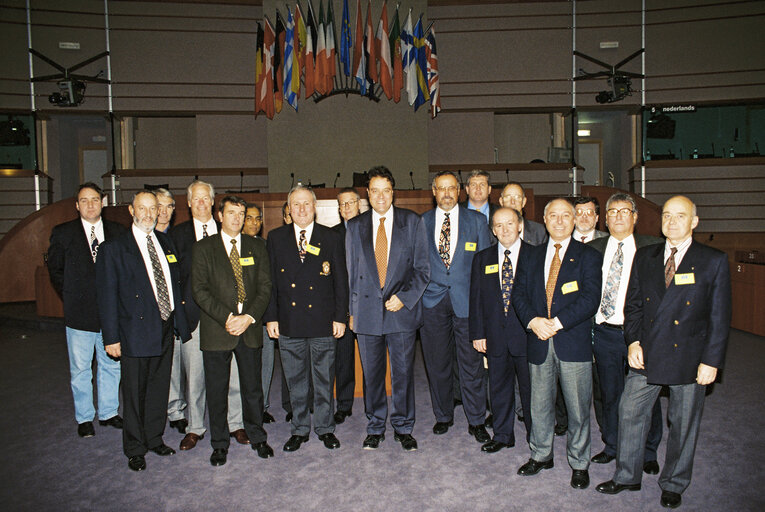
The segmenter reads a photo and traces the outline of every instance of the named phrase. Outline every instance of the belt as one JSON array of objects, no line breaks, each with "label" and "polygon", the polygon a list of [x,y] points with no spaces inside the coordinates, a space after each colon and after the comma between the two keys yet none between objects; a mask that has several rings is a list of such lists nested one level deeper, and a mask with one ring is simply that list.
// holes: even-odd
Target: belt
[{"label": "belt", "polygon": [[623,331],[623,325],[612,324],[604,322],[600,324],[597,325],[601,325],[600,326],[618,330]]}]

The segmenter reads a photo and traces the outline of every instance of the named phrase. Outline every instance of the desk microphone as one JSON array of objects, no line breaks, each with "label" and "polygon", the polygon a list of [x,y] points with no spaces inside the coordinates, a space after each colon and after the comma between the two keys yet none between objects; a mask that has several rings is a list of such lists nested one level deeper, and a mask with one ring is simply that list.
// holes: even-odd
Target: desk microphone
[{"label": "desk microphone", "polygon": [[335,179],[333,184],[333,188],[336,188],[337,181],[341,174],[342,173],[338,172]]},{"label": "desk microphone", "polygon": [[457,174],[458,172],[460,187],[463,188],[464,188],[464,184],[461,172],[461,169],[458,169]]},{"label": "desk microphone", "polygon": [[509,179],[509,169],[506,168],[505,172],[506,174],[506,181],[508,184],[510,180]]},{"label": "desk microphone", "polygon": [[412,190],[415,190],[415,185],[413,179],[413,173],[411,170],[409,174],[410,175],[410,179],[412,184]]},{"label": "desk microphone", "polygon": [[291,178],[291,182],[290,189],[294,186],[294,173],[290,173]]}]

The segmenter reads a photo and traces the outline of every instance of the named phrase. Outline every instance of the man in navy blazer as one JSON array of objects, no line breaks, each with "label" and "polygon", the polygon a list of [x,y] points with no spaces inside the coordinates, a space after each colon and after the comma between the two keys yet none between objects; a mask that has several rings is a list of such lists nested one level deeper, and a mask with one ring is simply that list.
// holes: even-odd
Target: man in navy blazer
[{"label": "man in navy blazer", "polygon": [[55,226],[51,234],[47,262],[51,282],[63,301],[70,372],[70,381],[74,400],[75,418],[78,424],[78,436],[91,437],[95,435],[93,421],[96,413],[93,402],[93,376],[92,365],[95,351],[97,366],[98,410],[99,424],[122,428],[122,418],[118,415],[119,401],[120,363],[108,356],[104,348],[96,297],[93,291],[96,280],[95,262],[100,242],[113,238],[126,231],[123,226],[102,218],[102,190],[95,184],[90,182],[80,185],[75,205],[79,214],[78,219]]},{"label": "man in navy blazer", "polygon": [[669,430],[664,468],[658,482],[662,492],[659,504],[667,508],[677,508],[681,503],[681,495],[689,485],[707,385],[712,384],[723,365],[730,327],[731,309],[730,275],[727,256],[722,252],[694,241],[692,235],[698,223],[695,204],[685,196],[674,196],[664,204],[662,212],[662,230],[667,242],[642,248],[636,253],[630,277],[625,306],[625,339],[628,346],[628,363],[630,367],[619,407],[619,433],[616,470],[613,479],[597,486],[599,493],[614,494],[626,490],[639,490],[641,485],[643,454],[654,404],[663,386],[669,386],[670,393],[668,410]]},{"label": "man in navy blazer", "polygon": [[158,214],[156,196],[152,191],[144,190],[135,194],[129,210],[133,218],[132,230],[103,244],[97,261],[98,299],[105,347],[108,355],[122,358],[123,412],[124,416],[123,447],[130,470],[140,471],[146,468],[144,455],[150,450],[161,456],[173,455],[175,451],[164,444],[162,437],[166,421],[174,338],[175,332],[183,342],[191,338],[182,304],[179,267],[173,244],[165,234],[155,231]]},{"label": "man in navy blazer", "polygon": [[422,218],[414,212],[392,206],[395,180],[387,168],[381,166],[370,169],[368,189],[369,199],[372,209],[350,220],[347,225],[346,242],[346,258],[349,277],[350,301],[349,308],[351,329],[357,333],[365,384],[365,405],[368,421],[367,436],[363,444],[364,449],[376,449],[383,440],[388,411],[385,383],[386,363],[386,348],[390,355],[392,390],[392,404],[391,423],[395,432],[394,438],[406,451],[417,450],[417,444],[412,434],[415,418],[413,370],[416,331],[422,324],[421,297],[429,281],[430,271],[425,227]]},{"label": "man in navy blazer", "polygon": [[572,470],[571,486],[581,490],[589,485],[590,439],[590,409],[592,397],[592,365],[591,322],[600,302],[602,257],[596,250],[572,239],[575,213],[573,205],[564,198],[551,200],[545,207],[544,218],[549,237],[548,243],[523,252],[518,263],[519,270],[513,289],[512,302],[521,322],[528,331],[528,356],[532,388],[531,399],[532,429],[530,438],[531,458],[517,472],[527,477],[553,467],[554,410],[557,379],[560,383],[569,417],[567,445],[568,462]]},{"label": "man in navy blazer", "polygon": [[454,405],[453,355],[456,351],[463,409],[468,420],[468,432],[482,444],[491,440],[484,424],[486,416],[486,390],[484,379],[483,357],[473,349],[468,332],[470,273],[473,257],[479,251],[489,246],[491,238],[485,218],[479,213],[457,205],[460,188],[457,178],[451,171],[441,171],[433,179],[432,188],[438,208],[424,212],[423,217],[429,248],[430,280],[423,295],[423,326],[421,332],[422,350],[430,388],[432,405],[436,421],[432,431],[438,435],[446,433],[453,423]]},{"label": "man in navy blazer", "polygon": [[517,273],[520,254],[530,250],[531,246],[522,241],[519,236],[522,220],[520,212],[509,208],[499,208],[492,217],[492,231],[499,242],[478,253],[473,259],[470,282],[470,308],[469,337],[476,351],[487,355],[493,418],[494,438],[482,446],[482,452],[494,453],[504,448],[512,447],[515,443],[513,414],[515,409],[515,383],[517,379],[527,440],[531,432],[530,387],[526,333],[517,316],[511,302],[514,277]]}]

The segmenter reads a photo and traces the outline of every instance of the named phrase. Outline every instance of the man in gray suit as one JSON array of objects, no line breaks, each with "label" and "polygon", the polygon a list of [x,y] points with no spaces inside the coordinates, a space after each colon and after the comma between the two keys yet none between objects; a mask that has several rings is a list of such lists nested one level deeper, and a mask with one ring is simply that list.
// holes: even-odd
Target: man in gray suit
[{"label": "man in gray suit", "polygon": [[[523,213],[523,209],[527,203],[527,199],[522,185],[519,182],[511,181],[504,187],[499,200],[501,206],[514,209]],[[541,245],[546,242],[548,236],[545,227],[541,224],[524,217],[520,236],[523,241],[533,246]]]}]

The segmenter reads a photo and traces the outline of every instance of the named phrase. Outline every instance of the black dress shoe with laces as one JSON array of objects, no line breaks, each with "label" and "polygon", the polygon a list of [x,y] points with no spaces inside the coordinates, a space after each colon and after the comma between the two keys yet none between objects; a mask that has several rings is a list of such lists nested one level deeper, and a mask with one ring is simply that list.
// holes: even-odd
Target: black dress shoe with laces
[{"label": "black dress shoe with laces", "polygon": [[302,435],[292,435],[284,445],[283,450],[287,452],[293,452],[298,450],[302,444],[309,441],[309,435],[300,436]]},{"label": "black dress shoe with laces", "polygon": [[513,442],[509,443],[503,443],[495,440],[491,440],[483,445],[480,450],[487,453],[495,453],[501,450],[501,449],[513,447],[516,444]]},{"label": "black dress shoe with laces", "polygon": [[489,414],[486,418],[484,425],[487,427],[485,428],[489,428],[493,430],[493,414]]},{"label": "black dress shoe with laces", "polygon": [[335,412],[334,416],[334,420],[336,424],[340,424],[344,422],[347,417],[352,416],[352,411],[350,410],[339,410]]},{"label": "black dress shoe with laces", "polygon": [[129,469],[136,471],[141,471],[146,468],[145,457],[142,455],[137,455],[135,456],[129,457],[128,464]]},{"label": "black dress shoe with laces", "polygon": [[474,437],[478,443],[486,443],[490,441],[491,437],[486,430],[485,425],[481,424],[482,425],[469,425],[468,429],[468,433]]},{"label": "black dress shoe with laces", "polygon": [[529,459],[529,461],[520,467],[517,474],[524,476],[530,476],[535,475],[544,469],[550,469],[554,467],[554,463],[553,459],[547,460],[549,461],[540,462],[533,459]]},{"label": "black dress shoe with laces", "polygon": [[293,417],[293,413],[292,412],[288,412],[285,417],[285,422],[290,423]]},{"label": "black dress shoe with laces", "polygon": [[572,477],[570,483],[572,488],[579,489],[585,489],[590,485],[590,480],[588,470],[578,470],[574,469],[572,473]]},{"label": "black dress shoe with laces", "polygon": [[591,458],[591,462],[598,464],[606,464],[614,460],[615,458],[614,456],[610,455],[604,451],[599,453]]},{"label": "black dress shoe with laces", "polygon": [[451,426],[453,426],[453,420],[446,422],[436,422],[433,427],[433,433],[437,435],[441,435],[446,433]]},{"label": "black dress shoe with laces", "polygon": [[169,456],[175,454],[175,450],[164,444],[154,447],[148,449],[159,456]]},{"label": "black dress shoe with laces", "polygon": [[188,425],[188,421],[185,419],[182,419],[178,420],[174,420],[169,422],[170,429],[171,428],[172,428],[176,429],[179,433],[184,434],[186,433],[186,429]]},{"label": "black dress shoe with laces", "polygon": [[661,506],[668,508],[675,508],[679,507],[682,501],[681,495],[670,491],[663,490],[661,495],[660,502]]},{"label": "black dress shoe with laces", "polygon": [[401,443],[402,448],[406,451],[417,451],[418,447],[417,443],[414,437],[410,434],[404,434],[394,433],[394,440]]},{"label": "black dress shoe with laces", "polygon": [[77,431],[79,436],[85,438],[91,437],[95,436],[95,432],[94,427],[92,422],[88,421],[83,423],[78,424],[78,427]]},{"label": "black dress shoe with laces", "polygon": [[264,411],[263,414],[263,418],[262,423],[264,424],[273,423],[275,422],[275,418],[268,411]]},{"label": "black dress shoe with laces", "polygon": [[634,484],[620,484],[612,480],[610,480],[600,484],[596,486],[596,490],[601,493],[610,495],[617,494],[625,490],[632,491],[638,491],[642,488],[640,483]]},{"label": "black dress shoe with laces", "polygon": [[123,429],[123,419],[118,415],[117,415],[105,420],[99,420],[99,426],[110,426],[117,429]]},{"label": "black dress shoe with laces", "polygon": [[380,444],[385,438],[384,434],[368,434],[363,442],[363,449],[368,450],[374,450],[378,448]]},{"label": "black dress shoe with laces", "polygon": [[644,463],[643,470],[646,474],[650,474],[654,475],[659,473],[660,469],[659,465],[657,461],[648,461]]},{"label": "black dress shoe with laces", "polygon": [[251,445],[252,449],[256,451],[258,456],[265,459],[269,458],[274,456],[274,452],[272,448],[267,444],[264,440],[263,442],[256,443]]},{"label": "black dress shoe with laces", "polygon": [[319,435],[319,440],[323,442],[324,446],[328,449],[335,449],[340,447],[340,443],[336,436],[332,433],[327,433]]},{"label": "black dress shoe with laces", "polygon": [[557,425],[555,425],[554,430],[555,437],[556,436],[562,436],[566,434],[567,432],[567,426]]},{"label": "black dress shoe with laces", "polygon": [[226,464],[227,460],[227,450],[223,448],[214,449],[214,450],[210,458],[210,462],[212,466],[221,466]]}]

